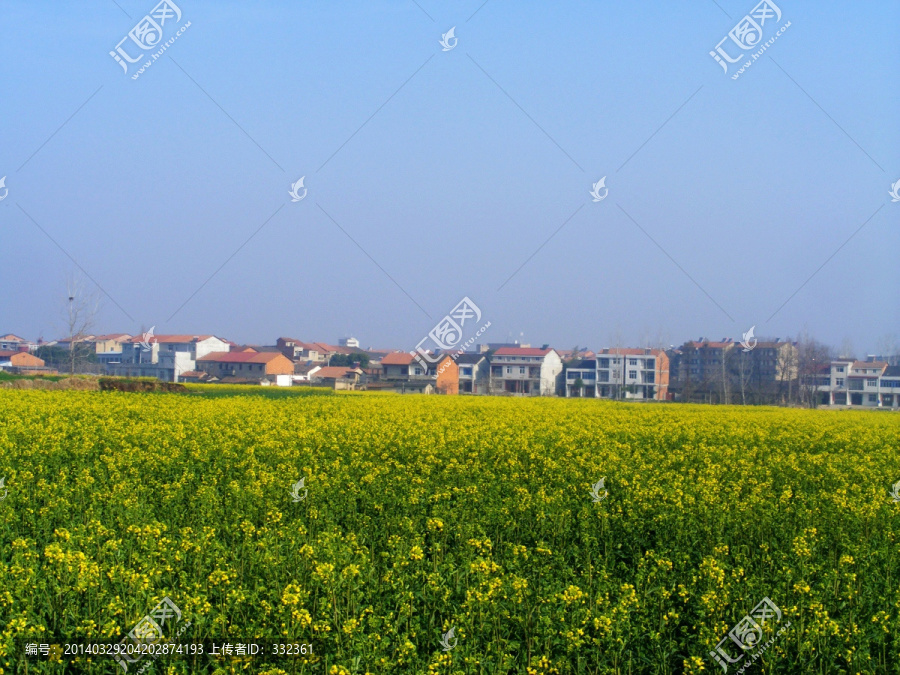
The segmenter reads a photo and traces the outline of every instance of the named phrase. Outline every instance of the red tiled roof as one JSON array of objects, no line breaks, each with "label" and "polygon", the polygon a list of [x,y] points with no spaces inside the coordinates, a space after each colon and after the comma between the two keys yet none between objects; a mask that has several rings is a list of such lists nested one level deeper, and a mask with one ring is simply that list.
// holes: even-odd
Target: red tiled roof
[{"label": "red tiled roof", "polygon": [[279,352],[212,352],[196,360],[198,361],[228,363],[267,363],[278,358],[286,358]]},{"label": "red tiled roof", "polygon": [[414,359],[413,355],[407,352],[396,352],[385,355],[381,360],[381,365],[408,365],[412,363]]},{"label": "red tiled roof", "polygon": [[96,341],[104,341],[108,340],[123,341],[130,339],[132,336],[129,334],[123,333],[118,334],[109,334],[97,336],[93,339]]},{"label": "red tiled roof", "polygon": [[9,341],[25,342],[25,340],[13,334],[7,334],[0,337],[0,341],[8,342]]},{"label": "red tiled roof", "polygon": [[706,347],[719,349],[734,345],[734,342],[719,342],[705,341],[701,342],[695,341],[691,341],[685,344],[687,344],[695,348],[699,348]]},{"label": "red tiled roof", "polygon": [[600,351],[600,354],[612,355],[633,356],[643,355],[654,356],[661,354],[663,350],[654,349],[650,349],[648,354],[643,348],[607,348]]},{"label": "red tiled roof", "polygon": [[495,356],[544,356],[555,350],[549,348],[545,349],[537,348],[527,348],[501,347],[496,350]]}]

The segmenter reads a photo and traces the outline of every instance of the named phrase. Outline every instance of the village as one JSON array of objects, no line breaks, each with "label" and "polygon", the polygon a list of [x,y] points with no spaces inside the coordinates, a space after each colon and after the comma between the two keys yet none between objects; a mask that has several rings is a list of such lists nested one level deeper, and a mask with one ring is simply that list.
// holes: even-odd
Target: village
[{"label": "village", "polygon": [[242,384],[287,387],[324,387],[336,390],[379,391],[426,394],[578,397],[650,402],[681,401],[688,402],[900,409],[900,355],[869,355],[864,359],[839,354],[817,341],[708,339],[688,340],[679,347],[661,348],[613,346],[594,351],[576,347],[569,349],[514,343],[483,343],[472,351],[413,352],[400,350],[363,348],[353,336],[339,339],[337,345],[279,336],[273,345],[239,344],[214,335],[153,335],[151,331],[136,335],[118,333],[33,342],[13,334],[0,335],[0,371],[21,375],[51,375],[61,372],[105,374],[111,376],[156,378],[164,382]]}]

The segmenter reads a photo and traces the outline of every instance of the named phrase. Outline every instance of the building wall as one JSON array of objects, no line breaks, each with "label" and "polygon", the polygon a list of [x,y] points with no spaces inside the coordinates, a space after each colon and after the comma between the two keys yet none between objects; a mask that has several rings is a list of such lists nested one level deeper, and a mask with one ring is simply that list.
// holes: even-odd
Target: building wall
[{"label": "building wall", "polygon": [[455,360],[448,356],[438,364],[436,369],[437,377],[435,386],[438,392],[443,394],[456,395],[459,393],[459,367]]},{"label": "building wall", "polygon": [[41,359],[27,352],[20,352],[10,356],[10,362],[13,367],[45,367],[45,362]]},{"label": "building wall", "polygon": [[292,375],[294,371],[294,364],[292,361],[279,353],[278,358],[273,359],[264,366],[266,366],[265,370],[266,374],[275,375]]}]

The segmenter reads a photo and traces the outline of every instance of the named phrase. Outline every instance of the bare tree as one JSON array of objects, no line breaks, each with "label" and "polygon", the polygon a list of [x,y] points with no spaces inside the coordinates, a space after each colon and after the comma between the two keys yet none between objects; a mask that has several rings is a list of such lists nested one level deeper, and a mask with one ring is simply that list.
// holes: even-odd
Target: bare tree
[{"label": "bare tree", "polygon": [[798,393],[799,399],[802,404],[809,407],[815,407],[816,403],[818,377],[823,368],[831,363],[833,352],[832,348],[816,340],[807,332],[803,331],[798,338],[797,351]]},{"label": "bare tree", "polygon": [[83,343],[90,335],[100,308],[100,300],[95,290],[87,290],[83,277],[72,274],[66,280],[67,294],[65,304],[65,322],[69,344],[69,367],[71,375],[75,373],[77,362],[86,356]]}]

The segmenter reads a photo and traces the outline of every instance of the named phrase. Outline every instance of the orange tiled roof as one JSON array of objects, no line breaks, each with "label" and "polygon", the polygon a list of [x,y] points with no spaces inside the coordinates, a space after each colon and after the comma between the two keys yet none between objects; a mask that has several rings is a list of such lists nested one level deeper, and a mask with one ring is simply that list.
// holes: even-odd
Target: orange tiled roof
[{"label": "orange tiled roof", "polygon": [[412,363],[414,359],[413,355],[407,352],[396,352],[385,355],[381,360],[381,365],[408,365]]}]

